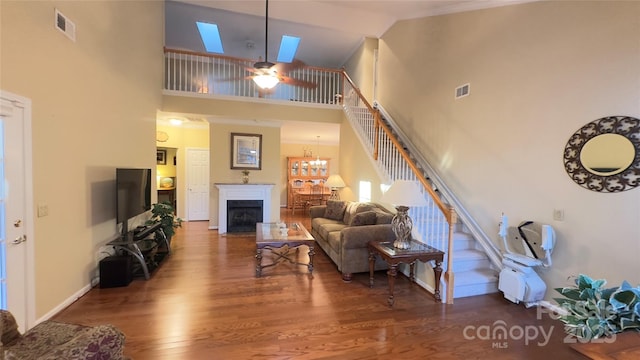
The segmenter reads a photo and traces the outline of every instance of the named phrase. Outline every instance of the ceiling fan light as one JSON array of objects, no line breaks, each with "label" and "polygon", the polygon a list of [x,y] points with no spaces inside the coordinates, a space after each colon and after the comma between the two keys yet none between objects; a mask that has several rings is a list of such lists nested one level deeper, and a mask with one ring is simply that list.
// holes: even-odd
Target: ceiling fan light
[{"label": "ceiling fan light", "polygon": [[263,89],[270,89],[274,87],[278,84],[279,80],[277,76],[276,75],[268,74],[260,74],[253,77],[253,81],[255,82],[257,86]]}]

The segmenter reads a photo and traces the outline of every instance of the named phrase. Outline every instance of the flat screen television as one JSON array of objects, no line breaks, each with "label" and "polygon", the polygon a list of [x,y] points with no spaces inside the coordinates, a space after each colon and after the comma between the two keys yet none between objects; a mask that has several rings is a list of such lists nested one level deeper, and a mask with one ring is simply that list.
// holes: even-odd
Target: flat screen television
[{"label": "flat screen television", "polygon": [[125,236],[128,231],[128,220],[145,212],[151,209],[151,169],[116,168],[116,213],[117,223],[122,223],[122,235]]}]

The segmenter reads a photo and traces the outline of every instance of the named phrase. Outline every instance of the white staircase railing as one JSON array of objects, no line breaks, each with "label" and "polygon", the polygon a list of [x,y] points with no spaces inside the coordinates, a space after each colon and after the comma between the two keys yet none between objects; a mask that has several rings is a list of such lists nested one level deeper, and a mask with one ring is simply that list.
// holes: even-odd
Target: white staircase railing
[{"label": "white staircase railing", "polygon": [[378,168],[390,182],[397,180],[409,180],[419,182],[423,185],[421,189],[424,197],[428,204],[426,207],[410,208],[409,213],[414,223],[414,233],[418,235],[420,241],[445,252],[447,256],[444,280],[447,288],[446,299],[449,304],[453,302],[453,274],[452,269],[453,235],[453,225],[456,221],[456,213],[451,207],[442,202],[432,185],[387,125],[381,121],[379,112],[371,107],[345,73],[343,106],[347,117],[359,135],[367,151],[373,155],[374,161],[378,164]]},{"label": "white staircase railing", "polygon": [[[474,238],[483,250],[495,268],[502,268],[502,254],[501,250],[485,232],[484,232],[454,193],[440,177],[436,171],[430,166],[428,161],[422,156],[421,152],[410,143],[404,144],[429,177],[430,182],[436,187],[441,198],[456,209],[456,213],[461,224],[464,224],[465,228]],[[401,138],[408,138],[396,125],[391,117],[380,104],[374,102],[374,106],[387,121],[394,132]]]},{"label": "white staircase railing", "polygon": [[314,83],[316,87],[293,86],[282,82],[272,90],[262,90],[250,78],[251,72],[246,69],[253,67],[254,61],[250,60],[212,54],[172,49],[165,49],[165,69],[164,90],[204,94],[225,97],[246,97],[320,104],[336,104],[341,100],[342,80],[342,70],[305,66],[299,67],[289,72],[286,76],[299,80]]}]

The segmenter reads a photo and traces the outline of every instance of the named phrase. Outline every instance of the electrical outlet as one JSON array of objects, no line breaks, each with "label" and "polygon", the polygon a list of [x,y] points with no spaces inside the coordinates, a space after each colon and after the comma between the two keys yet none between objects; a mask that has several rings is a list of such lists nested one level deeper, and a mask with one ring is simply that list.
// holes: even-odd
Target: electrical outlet
[{"label": "electrical outlet", "polygon": [[554,209],[553,212],[553,219],[557,221],[563,221],[564,219],[564,210],[562,209]]}]

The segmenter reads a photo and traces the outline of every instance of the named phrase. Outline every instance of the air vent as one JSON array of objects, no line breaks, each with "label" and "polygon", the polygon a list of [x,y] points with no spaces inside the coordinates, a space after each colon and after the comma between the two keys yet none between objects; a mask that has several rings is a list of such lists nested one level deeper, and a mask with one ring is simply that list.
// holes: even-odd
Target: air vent
[{"label": "air vent", "polygon": [[76,28],[75,24],[60,12],[56,8],[55,13],[54,25],[57,29],[63,33],[70,39],[75,42],[76,40]]},{"label": "air vent", "polygon": [[469,95],[470,89],[470,84],[468,83],[466,84],[465,84],[456,88],[455,91],[455,98],[458,99]]}]

